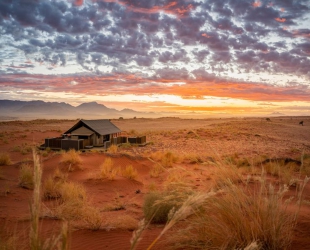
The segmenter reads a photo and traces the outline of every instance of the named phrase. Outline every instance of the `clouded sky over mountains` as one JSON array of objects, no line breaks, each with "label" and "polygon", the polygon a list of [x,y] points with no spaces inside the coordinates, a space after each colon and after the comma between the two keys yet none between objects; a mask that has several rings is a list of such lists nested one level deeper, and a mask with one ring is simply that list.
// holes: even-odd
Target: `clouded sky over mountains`
[{"label": "clouded sky over mountains", "polygon": [[236,0],[93,0],[0,0],[0,99],[63,101],[74,104],[90,101],[97,101],[113,108],[130,108],[146,111],[196,111],[208,114],[221,113],[256,114],[280,111],[289,114],[307,114],[310,110],[310,0],[270,0],[266,1]]}]

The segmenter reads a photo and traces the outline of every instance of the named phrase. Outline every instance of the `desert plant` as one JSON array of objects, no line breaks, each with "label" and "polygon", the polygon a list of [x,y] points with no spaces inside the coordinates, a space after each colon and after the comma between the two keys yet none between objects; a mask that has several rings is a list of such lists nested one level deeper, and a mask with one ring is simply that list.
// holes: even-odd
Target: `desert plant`
[{"label": "desert plant", "polygon": [[77,183],[70,182],[66,182],[61,185],[60,194],[60,200],[55,212],[57,217],[67,220],[73,220],[81,218],[83,218],[83,209],[87,204],[87,199],[86,192],[82,185],[77,184]]},{"label": "desert plant", "polygon": [[110,153],[114,154],[117,153],[118,149],[118,146],[114,144],[112,145],[108,148],[107,152]]},{"label": "desert plant", "polygon": [[83,219],[91,230],[99,230],[102,224],[102,217],[99,209],[89,205],[87,205],[83,207],[83,211],[82,212],[83,216],[82,217]]},{"label": "desert plant", "polygon": [[189,189],[187,192],[183,190],[181,191],[177,190],[169,191],[165,191],[161,192],[159,191],[151,192],[145,195],[143,207],[143,212],[146,220],[155,223],[163,223],[167,222],[169,213],[171,209],[178,209],[183,203],[192,193]]},{"label": "desert plant", "polygon": [[44,181],[43,186],[43,197],[46,199],[53,199],[60,198],[61,196],[62,181],[56,180],[52,177],[50,176]]},{"label": "desert plant", "polygon": [[230,185],[233,183],[240,183],[244,182],[244,178],[235,164],[226,164],[222,162],[216,162],[216,168],[213,172],[212,178],[214,183],[214,187],[218,189],[222,188],[224,186]]},{"label": "desert plant", "polygon": [[157,163],[157,164],[154,165],[150,171],[150,176],[154,178],[160,177],[159,176],[160,174],[165,171],[164,167],[161,166],[163,165],[161,165]]},{"label": "desert plant", "polygon": [[131,165],[127,165],[125,169],[123,169],[122,174],[123,177],[130,179],[135,179],[137,177],[138,173],[136,169],[132,167],[134,166]]},{"label": "desert plant", "polygon": [[151,221],[155,223],[164,223],[168,220],[168,216],[169,212],[174,206],[174,202],[160,203],[162,204],[158,205],[158,202],[164,199],[165,195],[165,194],[158,192],[151,192],[147,194],[146,195],[144,201],[143,208],[143,212],[145,217],[147,221]]},{"label": "desert plant", "polygon": [[34,184],[33,169],[29,164],[22,164],[20,169],[19,178],[19,186],[28,189],[32,189],[34,188]]},{"label": "desert plant", "polygon": [[69,151],[62,153],[62,158],[61,162],[67,165],[69,165],[69,171],[72,171],[75,167],[79,169],[82,169],[81,164],[81,159],[79,155],[79,152],[75,151],[74,149],[70,149]]},{"label": "desert plant", "polygon": [[173,163],[175,163],[177,161],[178,157],[173,153],[169,151],[165,153],[164,153],[163,157],[161,161],[162,165],[165,167],[172,167]]},{"label": "desert plant", "polygon": [[[261,187],[254,193],[246,188],[232,184],[224,189],[222,195],[215,195],[205,201],[204,203],[187,222],[187,226],[185,230],[180,230],[180,234],[176,232],[174,240],[179,240],[176,247],[186,246],[189,244],[196,249],[243,249],[253,242],[257,242],[261,249],[286,249],[290,246],[293,229],[295,225],[294,216],[290,215],[286,212],[286,205],[283,198],[287,190],[286,186],[277,190],[272,186],[262,182]],[[182,240],[180,237],[182,232]]]},{"label": "desert plant", "polygon": [[104,179],[114,180],[119,171],[118,168],[114,167],[114,164],[111,158],[106,158],[102,164],[101,163],[100,170],[100,177]]},{"label": "desert plant", "polygon": [[0,156],[0,166],[8,165],[12,165],[10,164],[12,163],[10,158],[8,154],[6,153],[1,153]]}]

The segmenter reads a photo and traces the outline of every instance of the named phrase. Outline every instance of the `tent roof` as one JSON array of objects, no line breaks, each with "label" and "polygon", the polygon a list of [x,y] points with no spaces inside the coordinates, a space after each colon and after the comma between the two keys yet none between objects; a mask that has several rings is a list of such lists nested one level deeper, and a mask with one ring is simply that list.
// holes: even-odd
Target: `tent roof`
[{"label": "tent roof", "polygon": [[81,127],[84,127],[100,135],[106,135],[116,133],[118,133],[122,131],[107,119],[101,119],[99,120],[79,120],[74,126],[64,133],[64,134],[68,134],[71,133]]},{"label": "tent roof", "polygon": [[83,126],[81,127],[80,127],[77,129],[71,132],[71,135],[84,135],[89,136],[93,134],[94,134],[94,132],[87,128]]}]

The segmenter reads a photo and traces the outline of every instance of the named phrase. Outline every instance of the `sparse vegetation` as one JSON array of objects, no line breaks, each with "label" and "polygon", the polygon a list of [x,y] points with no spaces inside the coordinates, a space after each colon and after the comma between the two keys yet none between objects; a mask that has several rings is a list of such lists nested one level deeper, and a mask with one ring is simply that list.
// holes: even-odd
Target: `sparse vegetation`
[{"label": "sparse vegetation", "polygon": [[110,146],[107,151],[109,153],[116,154],[118,150],[118,146],[114,144]]},{"label": "sparse vegetation", "polygon": [[281,187],[277,192],[272,185],[268,185],[263,182],[260,187],[259,191],[253,193],[242,186],[238,186],[233,184],[228,187],[223,189],[220,194],[211,197],[205,200],[203,204],[187,222],[186,228],[175,233],[173,237],[173,242],[177,248],[190,245],[198,249],[235,249],[243,249],[253,242],[257,242],[259,249],[286,249],[290,246],[292,234],[295,224],[294,216],[287,213],[285,201],[283,199],[287,189]]},{"label": "sparse vegetation", "polygon": [[20,168],[19,181],[19,186],[28,189],[33,189],[34,187],[33,167],[32,167],[28,164],[22,164]]},{"label": "sparse vegetation", "polygon": [[105,179],[114,180],[116,176],[119,172],[119,169],[115,167],[112,159],[110,158],[106,158],[102,164],[101,163],[100,170],[100,178]]},{"label": "sparse vegetation", "polygon": [[154,178],[160,177],[158,176],[165,171],[164,167],[160,164],[159,165],[158,163],[154,165],[150,171],[150,176]]},{"label": "sparse vegetation", "polygon": [[123,169],[122,174],[123,177],[130,179],[135,179],[137,177],[138,173],[136,169],[132,167],[134,166],[131,165],[127,165],[125,169]]},{"label": "sparse vegetation", "polygon": [[6,153],[0,153],[0,166],[11,165],[11,163],[12,163],[10,158],[8,154]]},{"label": "sparse vegetation", "polygon": [[72,171],[77,168],[78,169],[82,169],[81,160],[81,159],[79,154],[80,153],[73,149],[70,149],[69,151],[62,153],[62,158],[61,162],[66,165],[68,166],[68,170],[71,171]]}]

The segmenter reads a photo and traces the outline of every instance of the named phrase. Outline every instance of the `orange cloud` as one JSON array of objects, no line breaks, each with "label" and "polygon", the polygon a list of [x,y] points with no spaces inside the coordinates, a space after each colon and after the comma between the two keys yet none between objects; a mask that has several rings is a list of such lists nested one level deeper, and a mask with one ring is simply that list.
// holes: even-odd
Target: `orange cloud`
[{"label": "orange cloud", "polygon": [[252,5],[254,8],[260,7],[262,5],[261,1],[258,0],[258,1],[253,2]]},{"label": "orange cloud", "polygon": [[[125,95],[129,94],[138,95],[152,95],[156,94],[161,95],[176,95],[184,98],[202,98],[205,96],[232,98],[255,101],[275,101],[279,102],[296,101],[310,101],[310,89],[305,85],[276,86],[259,83],[236,81],[226,81],[223,79],[206,80],[202,79],[192,79],[185,81],[186,84],[179,85],[180,79],[170,80],[172,79],[146,79],[133,74],[114,74],[103,76],[69,76],[37,75],[12,75],[0,76],[1,87],[8,89],[14,89],[20,91],[27,90],[72,93],[78,94],[101,95]],[[76,85],[71,85],[73,81],[79,83]]]},{"label": "orange cloud", "polygon": [[281,22],[282,23],[286,21],[286,19],[285,18],[281,18],[278,17],[274,19],[278,22]]},{"label": "orange cloud", "polygon": [[133,11],[143,13],[156,13],[161,11],[165,12],[169,14],[175,15],[179,17],[183,16],[189,13],[194,7],[191,3],[186,6],[178,6],[178,2],[176,1],[160,6],[154,6],[151,8],[145,8],[134,5],[128,0],[103,0],[106,2],[114,2],[120,4]]},{"label": "orange cloud", "polygon": [[207,38],[211,38],[211,36],[207,35],[209,34],[204,33],[201,35]]},{"label": "orange cloud", "polygon": [[293,30],[292,33],[294,37],[302,37],[308,39],[310,39],[310,34],[309,30]]}]

